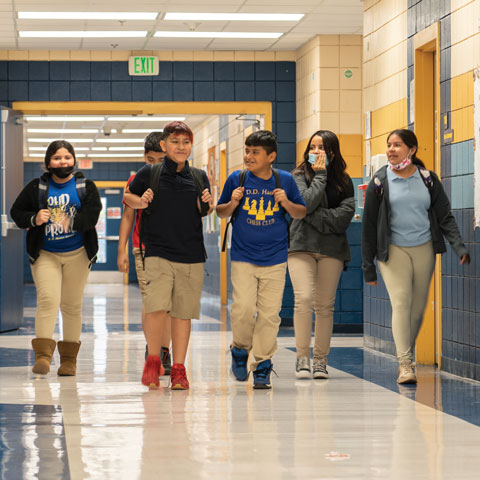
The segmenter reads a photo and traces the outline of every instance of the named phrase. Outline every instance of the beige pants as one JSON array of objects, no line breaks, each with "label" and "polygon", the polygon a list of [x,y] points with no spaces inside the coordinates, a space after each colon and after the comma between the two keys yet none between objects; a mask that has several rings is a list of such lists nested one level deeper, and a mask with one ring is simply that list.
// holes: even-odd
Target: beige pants
[{"label": "beige pants", "polygon": [[79,342],[82,326],[82,307],[83,295],[89,272],[90,263],[84,247],[71,252],[53,253],[42,249],[36,261],[31,267],[37,294],[37,307],[35,323],[36,334],[37,338],[52,338],[54,330],[59,307],[61,311],[63,320],[63,340],[70,342]]},{"label": "beige pants", "polygon": [[259,266],[245,262],[231,261],[231,277],[233,288],[233,303],[231,309],[231,325],[233,336],[233,345],[253,353],[255,360],[251,367],[254,371],[257,365],[264,360],[271,359],[277,350],[277,336],[280,323],[279,313],[282,305],[286,271],[286,263],[270,266]]},{"label": "beige pants", "polygon": [[417,336],[420,329],[427,300],[429,287],[435,264],[435,256],[433,252],[432,241],[422,245],[413,247],[401,247],[390,244],[389,251],[389,258],[387,262],[378,262],[379,269],[384,280],[390,299],[392,307],[392,331],[399,361],[413,359],[413,352]]},{"label": "beige pants", "polygon": [[314,358],[326,362],[329,351],[333,327],[333,317],[337,286],[344,266],[341,260],[317,253],[305,252],[296,252],[289,254],[288,261],[289,272],[293,287],[295,300],[294,317],[294,325],[296,341],[297,357],[310,357],[310,348],[312,332],[312,312],[315,311],[315,338],[313,354]]}]

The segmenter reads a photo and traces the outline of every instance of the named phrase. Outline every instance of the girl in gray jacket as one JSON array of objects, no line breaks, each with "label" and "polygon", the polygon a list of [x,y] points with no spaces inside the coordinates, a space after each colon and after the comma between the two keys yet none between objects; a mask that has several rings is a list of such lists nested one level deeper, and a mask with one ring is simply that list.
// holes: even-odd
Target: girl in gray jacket
[{"label": "girl in gray jacket", "polygon": [[342,270],[351,258],[346,232],[355,211],[354,188],[350,178],[346,172],[346,164],[341,154],[337,136],[332,131],[320,130],[312,135],[303,156],[303,161],[292,173],[307,207],[307,215],[302,219],[293,220],[290,230],[290,243],[288,259],[288,267],[295,295],[294,322],[297,355],[296,368],[296,378],[307,379],[312,377],[310,362],[310,349],[312,326],[312,312],[315,311],[315,340],[313,354],[313,379],[328,379],[328,373],[326,368],[333,326],[333,315],[337,286]]},{"label": "girl in gray jacket", "polygon": [[377,171],[367,187],[362,227],[362,267],[367,285],[377,286],[377,275],[374,261],[375,257],[388,292],[392,307],[392,331],[399,363],[397,383],[417,383],[413,359],[414,346],[422,323],[429,287],[435,264],[435,254],[446,252],[444,236],[460,258],[460,264],[470,263],[470,259],[453,216],[448,198],[436,174],[426,169],[420,159],[416,157],[418,142],[414,133],[409,130],[400,129],[391,132],[387,138],[387,150],[388,164]]}]

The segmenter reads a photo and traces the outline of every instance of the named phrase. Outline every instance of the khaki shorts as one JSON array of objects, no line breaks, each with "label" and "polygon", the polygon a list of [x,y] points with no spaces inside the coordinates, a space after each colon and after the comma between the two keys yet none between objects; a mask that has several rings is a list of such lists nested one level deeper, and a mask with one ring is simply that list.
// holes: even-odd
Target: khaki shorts
[{"label": "khaki shorts", "polygon": [[145,271],[143,265],[140,248],[135,247],[131,250],[135,260],[135,265],[137,278],[139,286],[142,296],[146,295],[145,294],[146,281],[145,280]]},{"label": "khaki shorts", "polygon": [[146,314],[158,311],[167,311],[174,318],[186,319],[199,318],[200,312],[201,296],[204,276],[204,263],[187,264],[169,261],[161,257],[145,257],[145,273],[146,287],[144,299],[144,303]]}]

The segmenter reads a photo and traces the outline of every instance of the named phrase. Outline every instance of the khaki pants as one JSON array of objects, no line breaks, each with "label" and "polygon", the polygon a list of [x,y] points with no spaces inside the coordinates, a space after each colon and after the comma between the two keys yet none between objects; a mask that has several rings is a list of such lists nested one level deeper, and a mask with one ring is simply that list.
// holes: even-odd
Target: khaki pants
[{"label": "khaki pants", "polygon": [[420,329],[427,300],[429,287],[435,264],[435,256],[433,252],[432,241],[422,245],[413,247],[401,247],[390,244],[389,251],[389,258],[387,262],[377,262],[388,292],[392,307],[392,331],[399,361],[413,359],[413,352],[417,336]]},{"label": "khaki pants", "polygon": [[295,301],[294,318],[294,325],[296,341],[297,357],[310,357],[310,348],[312,332],[312,313],[315,312],[315,338],[313,355],[315,359],[319,359],[326,363],[328,354],[330,350],[330,345],[333,328],[333,321],[334,307],[337,287],[344,265],[341,260],[317,253],[305,252],[290,253],[288,259],[288,266],[294,292]]},{"label": "khaki pants", "polygon": [[233,288],[233,303],[231,309],[231,325],[233,336],[233,346],[253,352],[255,360],[251,368],[255,370],[257,365],[264,360],[271,359],[277,350],[277,336],[280,323],[279,313],[281,308],[285,282],[286,268],[286,263],[270,266],[259,266],[245,262],[231,261],[231,277]]},{"label": "khaki pants", "polygon": [[82,326],[82,305],[84,289],[90,270],[90,263],[84,247],[74,251],[55,253],[44,250],[40,250],[40,255],[31,267],[37,294],[37,307],[35,323],[36,338],[52,338],[55,326],[58,309],[60,308],[63,320],[63,340],[70,342],[79,342]]}]

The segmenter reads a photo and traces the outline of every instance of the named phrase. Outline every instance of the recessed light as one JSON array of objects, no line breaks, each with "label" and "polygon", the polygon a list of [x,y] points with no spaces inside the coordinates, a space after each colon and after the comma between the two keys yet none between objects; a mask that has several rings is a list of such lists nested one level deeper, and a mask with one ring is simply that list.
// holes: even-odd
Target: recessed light
[{"label": "recessed light", "polygon": [[112,151],[144,151],[144,149],[142,146],[134,147],[128,147],[130,146],[122,147],[118,147],[112,146],[114,147],[109,147],[109,150]]},{"label": "recessed light", "polygon": [[[42,154],[38,154],[32,153],[34,154],[29,154],[28,157],[42,158],[45,156]],[[75,156],[78,158],[86,157],[86,154],[76,154]]]},{"label": "recessed light", "polygon": [[157,116],[109,116],[107,120],[110,121],[128,121],[126,122],[134,121],[143,122],[141,121],[150,122],[161,122],[184,121],[186,117],[179,117]]},{"label": "recessed light", "polygon": [[[54,141],[59,140],[59,138],[46,139],[44,138],[28,138],[28,142],[33,143],[50,143]],[[77,138],[73,138],[75,139],[63,139],[73,144],[78,143],[84,143],[93,142],[93,139]]]},{"label": "recessed light", "polygon": [[124,38],[143,38],[147,36],[147,31],[129,31],[127,30],[121,31],[55,31],[49,30],[51,31],[19,31],[19,36],[23,38]]},{"label": "recessed light", "polygon": [[[122,133],[150,133],[153,131],[150,129],[121,129]],[[157,129],[159,130],[154,130],[158,132],[163,132],[163,129]]]},{"label": "recessed light", "polygon": [[278,38],[284,33],[266,32],[207,32],[187,31],[189,32],[181,31],[157,31],[154,35],[154,37],[179,38],[218,38],[247,39],[245,38],[254,39],[271,39]]},{"label": "recessed light", "polygon": [[18,12],[18,19],[61,19],[84,20],[121,20],[125,21],[132,20],[155,20],[159,14],[155,12],[45,12],[47,11],[39,12],[22,12]]},{"label": "recessed light", "polygon": [[105,116],[29,116],[25,117],[27,121],[36,122],[101,122],[105,120]]},{"label": "recessed light", "polygon": [[140,157],[142,156],[141,152],[140,154],[123,154],[119,153],[105,154],[100,154],[92,153],[88,155],[88,156],[92,158],[97,158],[95,157],[102,158],[113,158],[132,157]]},{"label": "recessed light", "polygon": [[97,139],[96,142],[99,143],[144,143],[145,139],[141,138],[140,139],[122,138],[117,138],[113,139],[109,138],[111,139]]},{"label": "recessed light", "polygon": [[68,134],[75,133],[98,133],[100,129],[62,129],[56,128],[58,129],[40,128],[28,128],[27,131],[29,133],[58,133],[65,134],[70,133]]},{"label": "recessed light", "polygon": [[245,13],[193,13],[167,12],[164,18],[166,20],[197,21],[295,21],[299,21],[305,14],[295,14]]}]

